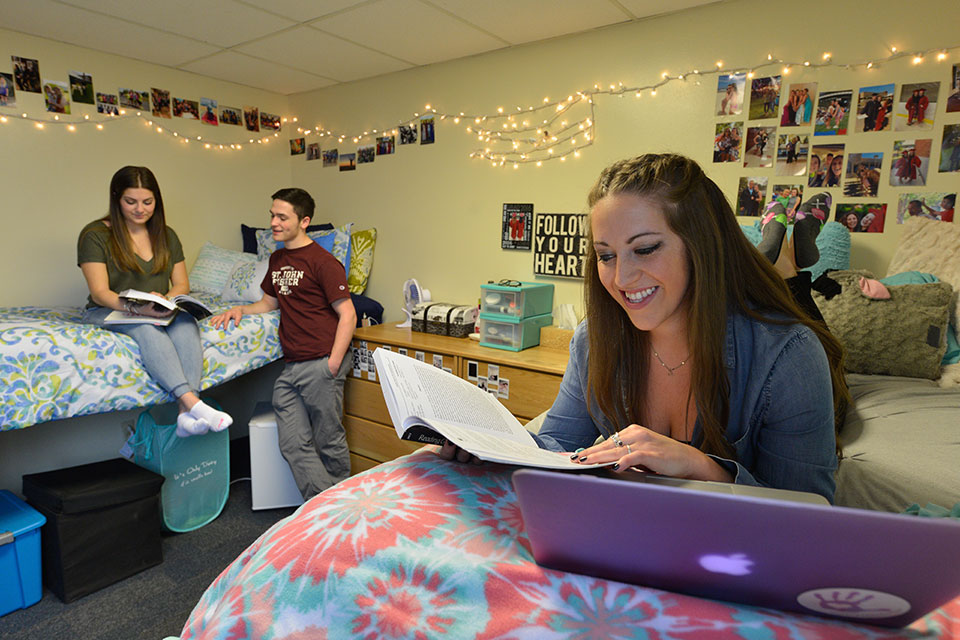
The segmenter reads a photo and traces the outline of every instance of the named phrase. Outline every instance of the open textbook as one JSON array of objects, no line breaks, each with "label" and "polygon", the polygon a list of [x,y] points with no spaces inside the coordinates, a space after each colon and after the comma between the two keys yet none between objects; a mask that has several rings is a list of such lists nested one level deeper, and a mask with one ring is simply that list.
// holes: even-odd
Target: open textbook
[{"label": "open textbook", "polygon": [[[152,303],[158,306],[174,311],[183,311],[188,313],[198,320],[205,318],[213,314],[210,308],[199,300],[186,294],[181,294],[169,299],[154,294],[132,289],[127,289],[117,294],[120,298],[138,304]],[[122,311],[115,310],[106,316],[104,323],[109,324],[147,323],[157,325],[170,325],[176,313],[160,318],[150,316],[133,314]]]},{"label": "open textbook", "polygon": [[606,465],[581,464],[571,461],[568,454],[549,451],[539,447],[532,436],[495,397],[461,378],[413,358],[378,348],[373,355],[382,392],[397,433],[401,439],[437,444],[447,440],[483,460],[501,463],[555,469],[582,470]]}]

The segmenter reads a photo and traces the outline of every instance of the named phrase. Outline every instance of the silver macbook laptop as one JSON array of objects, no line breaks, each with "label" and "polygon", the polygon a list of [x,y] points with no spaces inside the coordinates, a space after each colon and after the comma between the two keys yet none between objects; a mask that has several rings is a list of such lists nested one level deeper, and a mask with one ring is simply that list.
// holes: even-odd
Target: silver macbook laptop
[{"label": "silver macbook laptop", "polygon": [[820,496],[762,489],[752,495],[699,490],[717,484],[661,479],[636,482],[590,475],[523,469],[514,472],[513,481],[536,562],[546,567],[709,598],[894,627],[904,626],[960,594],[960,522],[828,506]]}]

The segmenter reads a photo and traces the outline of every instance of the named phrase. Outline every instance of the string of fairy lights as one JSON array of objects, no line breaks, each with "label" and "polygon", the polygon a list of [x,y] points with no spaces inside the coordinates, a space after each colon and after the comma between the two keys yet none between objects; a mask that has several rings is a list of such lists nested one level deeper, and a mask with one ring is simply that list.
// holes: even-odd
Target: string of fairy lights
[{"label": "string of fairy lights", "polygon": [[[495,167],[512,167],[516,169],[525,164],[540,166],[549,161],[565,162],[569,157],[579,158],[582,150],[595,142],[597,99],[602,96],[618,97],[655,98],[659,89],[672,83],[693,82],[699,84],[702,77],[721,74],[745,74],[749,80],[763,70],[788,76],[792,71],[832,67],[848,70],[874,70],[895,60],[908,58],[915,67],[931,59],[939,63],[945,61],[960,45],[909,52],[890,47],[886,56],[854,62],[837,62],[829,51],[816,60],[789,60],[770,54],[758,64],[727,69],[721,59],[706,68],[694,68],[681,73],[662,72],[658,80],[640,85],[628,85],[620,82],[578,90],[558,99],[544,98],[538,104],[516,105],[510,108],[500,107],[490,113],[447,112],[426,104],[423,111],[390,126],[347,133],[328,129],[319,124],[311,128],[296,126],[297,135],[335,141],[339,146],[348,141],[356,145],[372,144],[379,138],[399,135],[406,126],[415,130],[422,118],[433,118],[463,126],[466,133],[476,138],[479,146],[469,153],[470,158],[483,160]],[[0,115],[0,124],[16,121],[32,122],[39,131],[49,126],[63,126],[71,133],[88,126],[100,131],[114,122],[132,119],[142,119],[146,128],[177,139],[185,145],[195,143],[204,149],[220,151],[239,151],[249,146],[267,144],[281,135],[276,131],[242,139],[221,140],[214,137],[223,130],[207,136],[185,133],[174,128],[171,122],[157,118],[142,110],[126,109],[116,115],[98,114],[70,115],[45,113],[42,118],[23,112],[18,115]],[[287,127],[298,124],[298,117],[282,118]]]}]

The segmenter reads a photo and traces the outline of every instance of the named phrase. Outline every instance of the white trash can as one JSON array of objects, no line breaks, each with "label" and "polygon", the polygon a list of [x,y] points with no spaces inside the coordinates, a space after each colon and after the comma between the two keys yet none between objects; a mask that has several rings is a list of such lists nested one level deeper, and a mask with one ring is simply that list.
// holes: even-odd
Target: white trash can
[{"label": "white trash can", "polygon": [[249,423],[251,483],[252,491],[252,509],[257,510],[299,506],[304,502],[288,464],[281,454],[278,443],[277,423],[271,404],[267,402],[261,402],[256,405],[253,416]]}]

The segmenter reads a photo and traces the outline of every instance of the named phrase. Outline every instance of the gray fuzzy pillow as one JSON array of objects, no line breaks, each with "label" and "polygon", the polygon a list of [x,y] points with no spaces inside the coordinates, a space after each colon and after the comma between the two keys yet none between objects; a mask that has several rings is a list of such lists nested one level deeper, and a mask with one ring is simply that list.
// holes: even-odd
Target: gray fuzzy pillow
[{"label": "gray fuzzy pillow", "polygon": [[859,284],[860,277],[874,278],[868,271],[851,270],[832,272],[827,275],[839,283],[842,289],[841,293],[828,300],[814,291],[814,298],[824,317],[831,332],[837,337],[847,350],[846,369],[852,373],[878,374],[934,379],[940,376],[941,363],[946,349],[946,333],[952,297],[952,287],[944,282],[887,286],[892,298],[885,300],[870,299],[862,293]]}]

